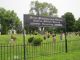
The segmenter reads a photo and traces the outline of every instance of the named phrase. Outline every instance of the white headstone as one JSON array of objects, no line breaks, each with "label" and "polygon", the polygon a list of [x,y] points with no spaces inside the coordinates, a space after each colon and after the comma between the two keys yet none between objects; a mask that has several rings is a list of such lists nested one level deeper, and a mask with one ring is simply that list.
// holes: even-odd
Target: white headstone
[{"label": "white headstone", "polygon": [[14,31],[14,34],[16,34],[16,30],[12,30]]},{"label": "white headstone", "polygon": [[41,27],[39,27],[40,32],[41,31]]}]

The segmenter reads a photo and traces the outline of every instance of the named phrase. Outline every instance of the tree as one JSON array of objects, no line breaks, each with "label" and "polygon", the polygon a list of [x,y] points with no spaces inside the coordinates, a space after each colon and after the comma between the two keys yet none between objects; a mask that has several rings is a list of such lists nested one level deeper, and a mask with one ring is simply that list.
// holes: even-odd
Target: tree
[{"label": "tree", "polygon": [[79,19],[75,21],[75,31],[80,31],[80,17]]},{"label": "tree", "polygon": [[74,31],[74,27],[75,21],[74,15],[70,12],[66,12],[68,13],[65,13],[62,17],[65,19],[66,23],[67,32],[71,32]]},{"label": "tree", "polygon": [[0,16],[1,24],[2,34],[6,34],[10,28],[11,30],[12,26],[14,29],[19,25],[20,21],[16,14],[12,9],[12,11],[4,9],[5,8],[0,8]]},{"label": "tree", "polygon": [[46,16],[54,16],[56,14],[57,16],[57,11],[56,7],[51,4],[45,2],[41,3],[37,1],[32,1],[31,3],[31,7],[29,13],[29,14],[33,15]]},{"label": "tree", "polygon": [[15,26],[15,30],[18,32],[16,33],[22,33],[22,21],[19,21],[16,27]]}]

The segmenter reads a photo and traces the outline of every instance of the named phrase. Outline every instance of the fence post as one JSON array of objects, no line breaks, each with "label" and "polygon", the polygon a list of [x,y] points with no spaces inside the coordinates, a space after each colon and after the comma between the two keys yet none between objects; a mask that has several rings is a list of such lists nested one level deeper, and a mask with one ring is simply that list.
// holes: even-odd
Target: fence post
[{"label": "fence post", "polygon": [[66,19],[65,21],[65,52],[67,53],[68,52],[67,45],[67,38],[66,27]]},{"label": "fence post", "polygon": [[26,46],[25,41],[25,32],[23,27],[23,41],[24,53],[24,60],[26,60],[26,47],[25,44]]},{"label": "fence post", "polygon": [[1,60],[2,60],[2,43],[0,47],[1,49]]}]

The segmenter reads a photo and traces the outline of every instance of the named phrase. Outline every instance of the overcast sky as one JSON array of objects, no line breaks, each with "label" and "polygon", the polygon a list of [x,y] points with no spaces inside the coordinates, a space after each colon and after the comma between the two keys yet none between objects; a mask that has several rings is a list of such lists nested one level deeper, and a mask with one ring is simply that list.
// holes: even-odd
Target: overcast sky
[{"label": "overcast sky", "polygon": [[[80,0],[37,0],[40,2],[45,2],[52,3],[55,7],[56,5],[56,7],[58,10],[58,15],[59,17],[65,13],[68,12],[72,12],[77,20],[80,16]],[[22,21],[23,19],[23,14],[28,14],[30,7],[30,2],[32,1],[36,1],[34,0],[0,0],[0,7],[2,7],[8,10],[11,9],[9,10],[14,10],[17,14]]]}]

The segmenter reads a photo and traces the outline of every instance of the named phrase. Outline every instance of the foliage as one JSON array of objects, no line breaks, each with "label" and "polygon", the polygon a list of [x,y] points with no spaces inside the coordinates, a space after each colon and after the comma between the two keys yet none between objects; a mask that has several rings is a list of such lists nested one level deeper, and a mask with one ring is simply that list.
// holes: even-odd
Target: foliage
[{"label": "foliage", "polygon": [[39,46],[41,44],[42,40],[39,36],[38,39],[36,36],[33,40],[32,44],[35,46]]},{"label": "foliage", "polygon": [[32,1],[31,4],[30,13],[31,15],[35,15],[48,16],[54,16],[52,15],[57,14],[57,10],[56,7],[51,4],[44,2],[43,3],[36,1]]},{"label": "foliage", "polygon": [[43,40],[46,40],[46,36],[42,37],[45,39]]},{"label": "foliage", "polygon": [[19,23],[15,28],[15,29],[17,32],[18,33],[22,33],[22,22],[20,20]]},{"label": "foliage", "polygon": [[40,45],[43,39],[40,37],[34,36],[36,37],[30,37],[28,40],[29,43],[32,43],[33,46],[37,46]]},{"label": "foliage", "polygon": [[32,42],[34,38],[35,37],[30,37],[28,40],[29,43],[33,43]]},{"label": "foliage", "polygon": [[25,27],[26,33],[30,34],[34,34],[35,31],[38,31],[38,27],[30,26],[28,25]]},{"label": "foliage", "polygon": [[51,33],[55,30],[54,29],[53,27],[52,27],[45,28],[45,31],[47,31]]},{"label": "foliage", "polygon": [[68,12],[66,13],[62,16],[65,20],[66,22],[67,33],[68,32],[74,31],[74,27],[75,21],[74,15],[70,12]]},{"label": "foliage", "polygon": [[80,17],[79,19],[75,21],[75,31],[80,31]]},{"label": "foliage", "polygon": [[38,32],[35,32],[32,34],[37,35],[38,35]]},{"label": "foliage", "polygon": [[14,29],[17,28],[18,24],[19,26],[20,21],[16,14],[12,9],[12,11],[4,9],[5,8],[0,8],[0,16],[1,24],[2,34],[6,34],[10,28],[11,30],[12,26]]}]

